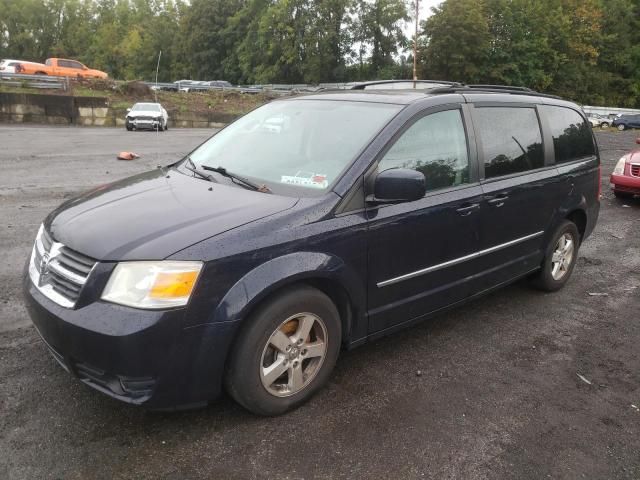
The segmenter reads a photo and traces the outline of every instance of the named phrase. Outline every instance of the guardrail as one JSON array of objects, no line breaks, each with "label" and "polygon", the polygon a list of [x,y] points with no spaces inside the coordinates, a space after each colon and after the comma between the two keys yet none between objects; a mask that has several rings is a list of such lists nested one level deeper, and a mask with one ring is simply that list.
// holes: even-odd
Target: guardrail
[{"label": "guardrail", "polygon": [[65,77],[42,75],[29,75],[13,73],[0,72],[0,84],[5,85],[41,89],[61,89],[65,91],[69,91],[69,78]]},{"label": "guardrail", "polygon": [[[268,84],[244,86],[211,86],[199,84],[193,84],[181,83],[183,84],[160,82],[143,82],[153,89],[169,91],[181,91],[186,92],[211,91],[236,92],[248,94],[267,93],[274,95],[289,95],[295,92],[311,92],[327,87],[303,84]],[[336,87],[339,88],[347,88],[345,87]]]},{"label": "guardrail", "polygon": [[636,109],[624,108],[611,107],[593,106],[589,106],[583,105],[583,111],[588,114],[597,114],[605,116],[617,115],[640,114],[640,110]]}]

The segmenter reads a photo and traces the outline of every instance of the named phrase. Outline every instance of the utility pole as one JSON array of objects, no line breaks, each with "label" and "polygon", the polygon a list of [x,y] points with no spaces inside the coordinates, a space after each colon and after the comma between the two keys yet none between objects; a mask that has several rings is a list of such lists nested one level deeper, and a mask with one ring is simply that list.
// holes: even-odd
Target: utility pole
[{"label": "utility pole", "polygon": [[419,0],[415,0],[415,34],[414,38],[413,59],[413,77],[414,83],[413,87],[416,88],[417,72],[417,54],[418,48],[417,44],[418,40],[419,15]]}]

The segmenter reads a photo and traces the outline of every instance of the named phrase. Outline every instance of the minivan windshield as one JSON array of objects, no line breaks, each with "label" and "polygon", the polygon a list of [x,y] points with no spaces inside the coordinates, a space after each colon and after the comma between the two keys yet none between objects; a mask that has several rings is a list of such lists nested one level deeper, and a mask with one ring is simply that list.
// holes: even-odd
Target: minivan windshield
[{"label": "minivan windshield", "polygon": [[299,187],[300,195],[305,196],[327,190],[330,186],[350,164],[358,153],[395,114],[401,109],[401,105],[365,102],[306,99],[298,99],[273,102],[256,109],[225,128],[190,154],[190,158],[196,167],[221,167],[234,174],[268,184],[269,187],[286,186]]}]

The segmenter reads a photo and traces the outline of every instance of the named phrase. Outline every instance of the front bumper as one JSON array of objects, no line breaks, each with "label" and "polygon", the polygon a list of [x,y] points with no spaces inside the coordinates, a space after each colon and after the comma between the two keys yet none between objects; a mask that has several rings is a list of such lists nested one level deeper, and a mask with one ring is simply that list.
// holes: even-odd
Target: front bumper
[{"label": "front bumper", "polygon": [[610,182],[612,185],[612,187],[615,191],[627,193],[640,194],[640,177],[636,177],[629,175],[616,175],[612,174],[610,178]]},{"label": "front bumper", "polygon": [[126,121],[128,125],[136,129],[155,129],[159,128],[162,124],[162,119],[144,120],[140,120],[133,118],[135,119],[127,119]]},{"label": "front bumper", "polygon": [[66,370],[89,386],[119,400],[156,409],[188,408],[203,405],[219,395],[222,383],[225,359],[236,325],[228,324],[217,326],[209,324],[183,329],[186,309],[159,311],[140,310],[98,301],[73,309],[62,307],[40,293],[26,274],[23,285],[26,306],[35,327],[54,357]]}]

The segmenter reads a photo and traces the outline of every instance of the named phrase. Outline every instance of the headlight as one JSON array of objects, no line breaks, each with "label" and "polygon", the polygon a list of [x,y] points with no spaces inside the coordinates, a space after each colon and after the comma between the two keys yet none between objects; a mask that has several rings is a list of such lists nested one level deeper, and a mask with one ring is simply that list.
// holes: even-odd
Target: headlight
[{"label": "headlight", "polygon": [[624,173],[625,165],[626,161],[626,157],[621,157],[623,158],[620,158],[615,167],[613,171],[613,174],[618,175],[623,175]]},{"label": "headlight", "polygon": [[111,275],[102,295],[102,299],[110,302],[142,309],[160,309],[186,305],[190,297],[202,267],[202,262],[180,261],[138,261],[134,262],[122,262],[117,265]]}]

